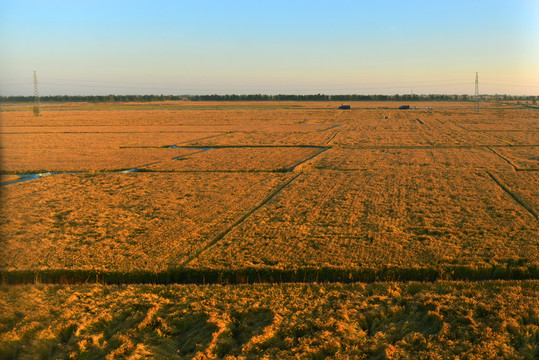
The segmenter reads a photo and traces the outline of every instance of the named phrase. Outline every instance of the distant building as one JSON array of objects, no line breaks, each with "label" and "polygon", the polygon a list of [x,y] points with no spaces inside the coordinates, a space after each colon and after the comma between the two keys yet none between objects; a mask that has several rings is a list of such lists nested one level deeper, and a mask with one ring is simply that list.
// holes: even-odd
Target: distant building
[{"label": "distant building", "polygon": [[339,109],[351,109],[351,106],[350,105],[346,105],[342,104],[344,105],[339,106]]}]

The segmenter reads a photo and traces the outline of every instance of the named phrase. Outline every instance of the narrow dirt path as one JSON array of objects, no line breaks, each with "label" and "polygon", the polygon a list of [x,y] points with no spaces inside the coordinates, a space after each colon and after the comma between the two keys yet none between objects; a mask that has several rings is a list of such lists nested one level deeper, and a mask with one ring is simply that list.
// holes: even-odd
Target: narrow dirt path
[{"label": "narrow dirt path", "polygon": [[289,168],[288,172],[292,172],[299,166],[317,157],[323,153],[331,149],[330,147],[326,148],[323,148],[322,150],[315,154],[311,156],[306,159],[300,161],[294,165]]},{"label": "narrow dirt path", "polygon": [[279,186],[275,189],[261,202],[253,208],[247,212],[239,219],[222,232],[217,235],[214,239],[207,243],[204,247],[193,254],[187,259],[180,263],[179,267],[181,268],[186,266],[195,259],[214,245],[223,238],[230,232],[244,221],[255,212],[266,204],[292,182],[302,174],[297,174],[287,181]]},{"label": "narrow dirt path", "polygon": [[539,216],[537,212],[530,206],[523,201],[507,187],[504,183],[491,173],[487,171],[487,173],[492,180],[503,190],[519,205],[526,210],[537,220],[539,220]]},{"label": "narrow dirt path", "polygon": [[519,171],[520,169],[511,161],[505,157],[500,154],[489,146],[487,146],[485,147],[501,159],[505,161],[507,163],[512,167],[514,171]]}]

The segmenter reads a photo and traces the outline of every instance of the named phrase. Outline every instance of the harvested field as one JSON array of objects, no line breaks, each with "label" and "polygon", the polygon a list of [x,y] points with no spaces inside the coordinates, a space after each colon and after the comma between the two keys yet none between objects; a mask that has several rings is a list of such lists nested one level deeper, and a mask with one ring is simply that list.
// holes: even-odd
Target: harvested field
[{"label": "harvested field", "polygon": [[386,266],[404,268],[434,268],[442,266],[460,266],[473,268],[512,263],[535,267],[539,258],[539,234],[535,219],[485,174],[476,175],[472,172],[409,171],[398,173],[387,171],[366,171],[354,173],[326,172],[305,174],[281,192],[280,196],[232,231],[210,250],[202,254],[191,266],[227,268],[241,267],[280,268],[324,267],[381,269]]},{"label": "harvested field", "polygon": [[165,161],[192,152],[188,149],[167,149],[163,147],[190,142],[195,139],[219,135],[219,133],[167,132],[148,132],[144,133],[132,132],[127,128],[124,132],[112,133],[86,132],[78,133],[1,133],[0,138],[3,144],[8,144],[2,151],[0,159],[3,172],[75,171],[106,171],[133,168],[161,161]]},{"label": "harvested field", "polygon": [[539,215],[539,173],[535,171],[528,171],[526,172],[494,172],[491,174],[498,179],[521,201],[535,213]]},{"label": "harvested field", "polygon": [[[53,271],[195,271],[197,280],[203,271],[244,271],[330,268],[339,272],[338,279],[347,270],[364,274],[390,267],[394,273],[421,273],[420,269],[457,268],[471,269],[516,265],[535,275],[538,255],[537,195],[534,189],[537,113],[512,110],[485,110],[478,114],[459,108],[438,111],[381,109],[379,104],[368,103],[365,110],[338,111],[323,107],[263,110],[235,109],[221,110],[51,111],[36,119],[25,112],[6,112],[2,132],[2,172],[7,173],[59,172],[80,171],[94,175],[57,175],[3,187],[3,220],[0,229],[5,238],[2,270]],[[134,168],[146,172],[138,174],[98,174],[109,171]],[[520,147],[499,137],[506,134],[519,136]],[[531,170],[529,177],[517,177],[514,170]],[[29,256],[14,256],[23,249]]]},{"label": "harvested field", "polygon": [[2,160],[2,168],[4,172],[11,173],[77,172],[103,172],[124,170],[142,167],[192,153],[194,151],[187,149],[160,149],[152,148],[148,149],[130,148],[123,149],[80,147],[81,148],[47,150],[41,149],[23,149],[19,151],[5,151]]},{"label": "harvested field", "polygon": [[0,227],[2,242],[0,269],[80,269],[129,271],[134,270],[162,271],[178,265],[187,256],[201,248],[245,213],[262,201],[274,188],[286,180],[291,175],[267,174],[205,174],[202,179],[198,174],[133,173],[129,174],[63,175],[50,176],[39,180],[11,185],[3,188]]},{"label": "harvested field", "polygon": [[[169,101],[147,102],[133,102],[90,103],[78,102],[46,103],[41,104],[44,111],[55,111],[59,110],[84,111],[129,110],[165,110],[169,111],[178,110],[235,110],[239,109],[262,110],[288,109],[286,110],[317,109],[333,110],[341,104],[335,102],[309,101],[236,101],[232,102],[214,101]],[[415,107],[422,108],[428,107],[438,110],[446,110],[469,109],[473,108],[473,104],[466,102],[435,102],[431,101],[425,102],[419,101],[413,103]],[[404,103],[395,101],[364,101],[356,102],[347,102],[355,109],[396,109]],[[3,112],[11,112],[20,111],[31,112],[33,104],[9,103],[3,103],[0,108]],[[497,109],[506,111],[516,107],[512,104],[488,103],[484,103],[482,109]]]},{"label": "harvested field", "polygon": [[321,170],[341,170],[345,171],[360,170],[389,170],[401,167],[414,171],[423,170],[480,170],[489,169],[510,170],[512,166],[485,148],[443,148],[439,147],[425,148],[418,147],[416,148],[401,148],[357,149],[335,148],[328,151],[316,158],[311,164],[314,169]]},{"label": "harvested field", "polygon": [[[5,270],[116,270],[164,271],[188,265],[190,269],[292,269],[328,267],[358,271],[392,266],[409,269],[420,267],[457,266],[469,267],[514,264],[530,267],[537,266],[536,193],[532,191],[535,177],[514,177],[515,170],[535,170],[537,116],[535,112],[511,110],[485,110],[478,114],[464,110],[462,106],[440,111],[382,109],[377,103],[366,103],[367,110],[337,111],[322,107],[275,108],[270,110],[236,109],[221,110],[51,111],[36,119],[25,112],[7,112],[1,129],[3,173],[90,172],[138,169],[144,174],[57,175],[3,187],[5,219],[0,228],[5,237]],[[499,134],[519,135],[520,146],[510,146]],[[30,255],[16,261],[14,255],[25,247]],[[169,260],[155,259],[169,246]],[[201,198],[181,200],[187,193]],[[107,259],[101,258],[104,249],[111,249]],[[288,176],[270,173],[292,171]],[[91,204],[75,208],[67,204]],[[294,177],[289,186],[278,187]]]},{"label": "harvested field", "polygon": [[104,358],[193,358],[218,359],[226,356],[241,358],[451,358],[462,357],[478,359],[510,358],[533,359],[538,354],[539,332],[539,286],[537,281],[513,282],[496,281],[479,283],[441,282],[433,284],[411,283],[388,283],[343,285],[335,284],[212,286],[47,286],[43,285],[0,287],[0,357],[7,359],[18,358]]},{"label": "harvested field", "polygon": [[263,131],[236,132],[224,135],[215,140],[207,139],[194,141],[192,144],[198,146],[245,146],[325,146],[336,132],[335,130],[321,131],[314,131],[310,132],[310,125],[304,125],[305,131],[293,131],[289,132],[285,131],[275,131],[270,128]]},{"label": "harvested field", "polygon": [[515,170],[519,171],[539,170],[539,146],[533,146],[531,147],[508,147],[492,148],[492,151],[496,153],[500,157],[513,167]]},{"label": "harvested field", "polygon": [[9,127],[10,133],[14,131],[13,127],[72,127],[108,126],[151,126],[181,126],[191,130],[193,126],[201,126],[204,130],[208,126],[216,127],[212,130],[222,131],[225,127],[230,131],[241,129],[252,130],[261,126],[285,125],[303,123],[313,123],[317,124],[330,123],[335,120],[335,111],[328,109],[323,110],[311,109],[288,110],[276,108],[265,110],[247,109],[243,110],[239,109],[221,110],[217,109],[201,110],[192,109],[180,110],[147,110],[125,111],[116,110],[94,111],[55,111],[45,112],[39,117],[34,117],[31,112],[2,112],[3,126]]},{"label": "harvested field", "polygon": [[9,149],[16,151],[23,149],[50,150],[55,149],[65,150],[84,147],[99,148],[121,148],[140,147],[144,148],[159,147],[188,143],[194,140],[220,134],[216,132],[204,132],[200,133],[192,132],[148,132],[144,133],[136,132],[130,132],[127,128],[125,132],[112,133],[101,133],[97,132],[87,133],[28,133],[6,134],[2,134],[2,143],[9,144]]},{"label": "harvested field", "polygon": [[537,358],[538,328],[539,231],[538,112],[487,102],[477,114],[472,103],[416,103],[417,110],[396,110],[401,103],[377,102],[351,102],[352,110],[335,110],[341,103],[295,102],[272,103],[172,102],[159,104],[51,104],[36,118],[22,104],[3,109],[0,131],[0,279],[0,359],[25,358],[238,358]]},{"label": "harvested field", "polygon": [[155,171],[262,171],[285,172],[289,171],[309,158],[319,153],[325,149],[317,148],[270,147],[235,147],[231,148],[209,148],[191,149],[191,155],[178,156],[176,159],[144,167],[144,169]]}]

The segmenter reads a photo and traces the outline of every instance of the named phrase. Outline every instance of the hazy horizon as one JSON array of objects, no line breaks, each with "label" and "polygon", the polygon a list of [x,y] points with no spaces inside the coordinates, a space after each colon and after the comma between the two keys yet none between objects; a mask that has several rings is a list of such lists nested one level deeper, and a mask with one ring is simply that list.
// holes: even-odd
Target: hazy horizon
[{"label": "hazy horizon", "polygon": [[385,1],[368,4],[342,1],[329,3],[300,1],[246,2],[186,2],[160,1],[149,3],[123,1],[82,3],[60,1],[42,2],[22,1],[0,4],[0,44],[3,50],[0,56],[0,96],[33,95],[32,71],[37,71],[40,95],[175,94],[388,94],[474,94],[475,72],[479,72],[480,94],[539,95],[539,2],[528,0],[509,2],[481,0],[472,3],[461,1],[442,3],[423,1],[409,2]]}]

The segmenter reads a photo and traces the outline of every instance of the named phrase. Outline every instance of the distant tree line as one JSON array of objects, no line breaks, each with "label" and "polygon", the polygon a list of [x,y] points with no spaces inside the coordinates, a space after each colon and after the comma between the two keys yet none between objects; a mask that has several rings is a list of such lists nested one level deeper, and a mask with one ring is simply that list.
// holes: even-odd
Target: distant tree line
[{"label": "distant tree line", "polygon": [[[426,95],[407,94],[399,95],[359,95],[355,94],[345,95],[329,95],[323,94],[301,95],[292,95],[288,94],[270,95],[259,94],[241,95],[235,94],[221,95],[216,94],[212,95],[104,95],[87,96],[73,95],[64,95],[44,96],[40,97],[40,102],[46,103],[51,102],[92,102],[96,103],[109,102],[153,102],[179,100],[202,101],[337,101],[341,102],[362,101],[474,101],[476,97],[468,95],[459,95],[455,94],[451,95],[434,94]],[[492,95],[480,95],[481,101],[536,101],[536,96]],[[0,96],[0,103],[19,102],[34,102],[33,96]]]}]

